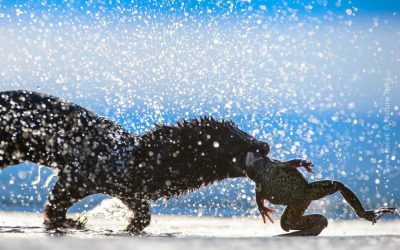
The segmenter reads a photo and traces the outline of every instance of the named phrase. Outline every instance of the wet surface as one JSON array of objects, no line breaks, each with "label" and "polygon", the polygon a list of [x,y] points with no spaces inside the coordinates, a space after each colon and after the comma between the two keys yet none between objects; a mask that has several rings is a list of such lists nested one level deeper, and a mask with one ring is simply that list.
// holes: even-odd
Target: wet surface
[{"label": "wet surface", "polygon": [[[0,213],[0,238],[29,238],[61,236],[65,236],[84,239],[93,238],[125,237],[144,238],[160,237],[163,238],[191,238],[195,237],[218,238],[248,238],[269,237],[285,233],[280,227],[279,222],[263,224],[260,218],[252,218],[248,217],[238,218],[189,217],[185,216],[153,216],[151,225],[141,235],[134,235],[124,230],[128,222],[128,218],[122,216],[118,219],[114,217],[110,218],[103,215],[99,216],[93,215],[89,216],[85,229],[80,230],[76,229],[67,229],[47,230],[42,225],[42,214],[38,213]],[[400,237],[400,220],[383,220],[374,225],[366,221],[360,220],[354,220],[350,221],[330,221],[328,227],[321,234],[322,237],[339,237],[344,236],[348,237],[383,236],[387,236]],[[76,218],[79,216],[73,213],[71,217]]]},{"label": "wet surface", "polygon": [[142,235],[133,235],[123,230],[127,222],[126,217],[109,219],[105,216],[88,218],[88,222],[84,230],[67,229],[46,231],[42,225],[42,214],[30,213],[0,213],[0,244],[2,250],[15,249],[33,250],[40,249],[56,249],[61,250],[94,249],[98,250],[107,249],[125,249],[129,248],[174,250],[179,249],[191,250],[204,249],[277,249],[281,250],[292,249],[300,250],[304,249],[347,250],[357,249],[370,250],[376,249],[397,250],[400,243],[400,220],[393,220],[381,221],[373,226],[369,223],[361,220],[349,221],[331,221],[327,229],[318,237],[270,237],[285,232],[280,229],[279,223],[269,224],[263,224],[260,218],[224,218],[202,217],[168,216],[154,216],[151,224]]}]

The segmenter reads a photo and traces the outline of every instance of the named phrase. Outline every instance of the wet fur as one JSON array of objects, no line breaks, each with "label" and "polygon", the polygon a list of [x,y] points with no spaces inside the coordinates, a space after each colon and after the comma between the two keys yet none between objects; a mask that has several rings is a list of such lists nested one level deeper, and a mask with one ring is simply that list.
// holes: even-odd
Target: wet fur
[{"label": "wet fur", "polygon": [[77,201],[91,194],[102,193],[120,198],[136,214],[127,229],[138,233],[150,223],[150,203],[161,197],[167,197],[200,187],[202,185],[230,177],[245,176],[243,154],[248,151],[259,152],[265,155],[269,152],[269,144],[259,141],[242,131],[232,121],[217,121],[209,117],[180,122],[175,125],[158,125],[141,136],[135,135],[109,120],[73,103],[48,95],[27,91],[9,91],[0,93],[0,168],[24,162],[29,162],[48,166],[59,170],[59,178],[48,199],[45,210],[45,223],[49,226],[73,226],[74,222],[68,221],[65,216],[67,209]]}]

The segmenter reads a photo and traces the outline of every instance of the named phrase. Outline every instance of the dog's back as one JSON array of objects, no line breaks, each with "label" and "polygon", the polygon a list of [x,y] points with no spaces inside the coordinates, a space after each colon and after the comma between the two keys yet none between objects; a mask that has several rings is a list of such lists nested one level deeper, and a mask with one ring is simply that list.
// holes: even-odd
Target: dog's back
[{"label": "dog's back", "polygon": [[65,163],[70,160],[75,150],[81,149],[86,137],[91,134],[90,129],[92,124],[96,121],[97,117],[95,114],[79,106],[55,97],[34,92],[28,91],[5,91],[0,93],[0,168],[10,165],[21,163],[26,161],[58,168]]}]

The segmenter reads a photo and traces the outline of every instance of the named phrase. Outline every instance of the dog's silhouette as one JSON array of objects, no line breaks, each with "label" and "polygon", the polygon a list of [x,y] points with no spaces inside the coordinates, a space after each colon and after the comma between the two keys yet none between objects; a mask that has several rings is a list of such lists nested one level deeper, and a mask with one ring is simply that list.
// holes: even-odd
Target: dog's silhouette
[{"label": "dog's silhouette", "polygon": [[45,210],[45,224],[49,227],[78,226],[76,222],[66,219],[66,212],[69,207],[79,200],[91,194],[102,193],[119,198],[135,213],[127,229],[133,232],[141,232],[150,222],[150,203],[161,197],[168,197],[179,194],[185,191],[195,189],[205,184],[226,178],[246,176],[245,159],[246,152],[256,152],[266,155],[269,151],[269,145],[254,138],[241,130],[232,121],[217,121],[210,117],[204,117],[171,125],[161,124],[140,136],[133,134],[115,123],[73,103],[49,95],[28,91],[0,91],[0,168],[24,162],[30,162],[59,169],[58,180],[48,198]]}]

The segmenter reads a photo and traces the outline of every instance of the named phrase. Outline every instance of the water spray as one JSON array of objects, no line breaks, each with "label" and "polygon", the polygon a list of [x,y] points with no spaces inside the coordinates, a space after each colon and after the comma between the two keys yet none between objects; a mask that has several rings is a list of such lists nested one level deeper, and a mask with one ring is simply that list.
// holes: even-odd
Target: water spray
[{"label": "water spray", "polygon": [[400,213],[398,209],[396,207],[395,211],[399,216],[400,218]]}]

